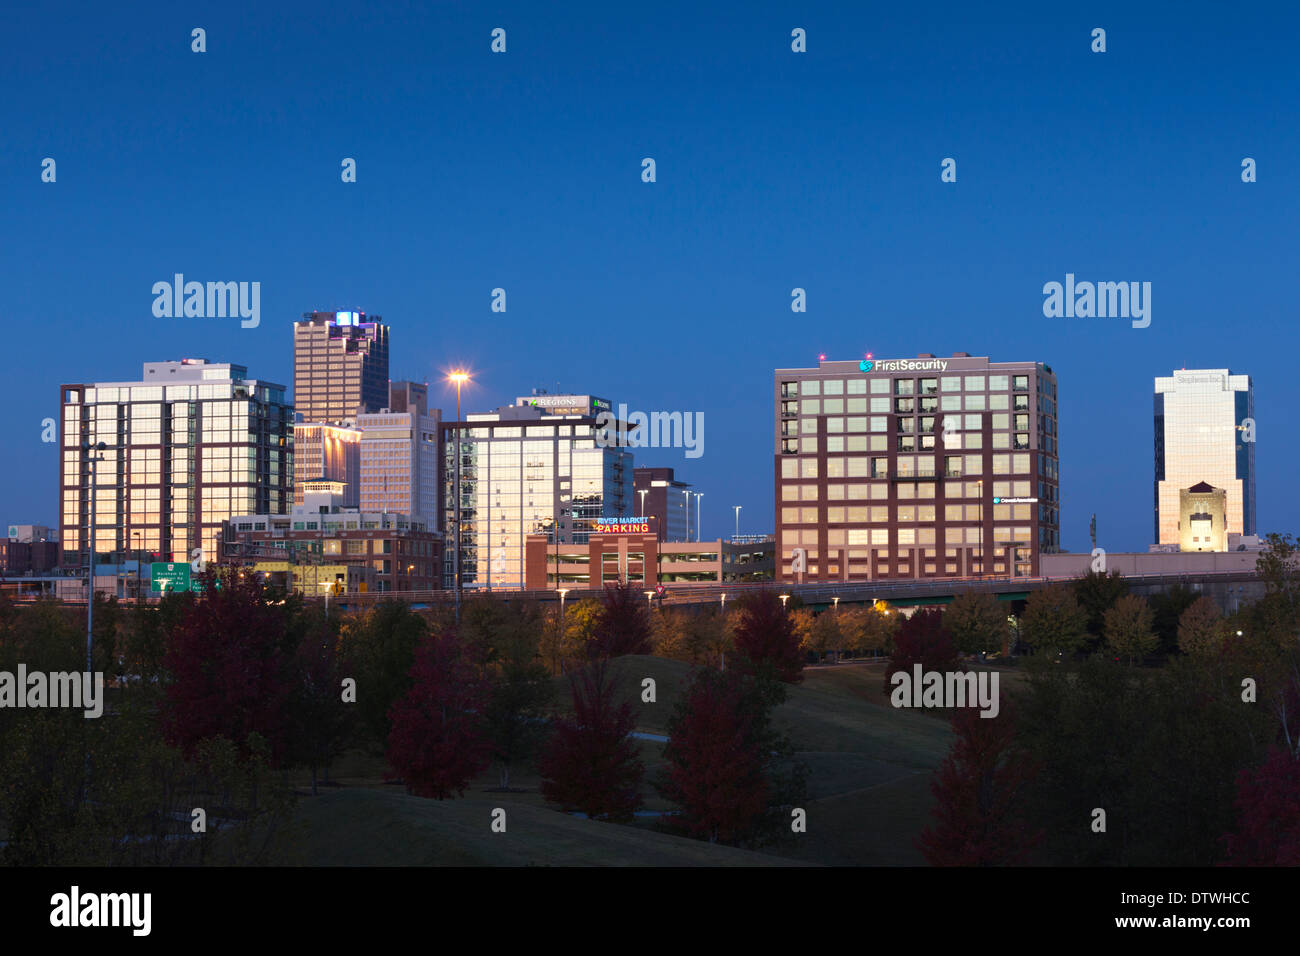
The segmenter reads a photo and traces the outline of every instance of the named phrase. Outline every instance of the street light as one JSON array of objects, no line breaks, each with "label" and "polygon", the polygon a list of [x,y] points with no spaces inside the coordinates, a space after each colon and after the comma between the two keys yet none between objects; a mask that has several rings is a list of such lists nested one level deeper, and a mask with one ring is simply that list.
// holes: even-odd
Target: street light
[{"label": "street light", "polygon": [[786,603],[791,595],[788,594],[783,594],[779,596],[781,601],[782,601],[783,609],[786,607]]},{"label": "street light", "polygon": [[469,374],[461,369],[450,373],[447,378],[456,386],[457,402],[454,447],[455,462],[454,473],[455,540],[454,555],[455,620],[459,623],[461,601],[461,574],[460,570],[461,530],[460,471],[461,466],[460,443],[461,419],[461,393],[464,384],[470,380]]},{"label": "street light", "polygon": [[648,601],[648,604],[652,606],[655,593],[654,591],[645,591]]}]

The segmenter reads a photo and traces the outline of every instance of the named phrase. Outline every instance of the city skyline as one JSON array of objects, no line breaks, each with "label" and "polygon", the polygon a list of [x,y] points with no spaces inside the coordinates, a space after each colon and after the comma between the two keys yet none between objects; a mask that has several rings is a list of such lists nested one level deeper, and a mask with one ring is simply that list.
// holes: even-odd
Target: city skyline
[{"label": "city skyline", "polygon": [[[1090,52],[1090,21],[1027,7],[992,23],[958,7],[806,15],[761,2],[739,23],[720,23],[671,4],[653,18],[595,7],[555,13],[510,4],[493,14],[510,29],[509,53],[489,52],[490,22],[474,11],[406,11],[380,28],[341,8],[303,32],[311,11],[208,15],[209,53],[190,53],[188,29],[161,5],[131,33],[149,56],[122,56],[100,38],[117,32],[107,10],[58,26],[28,9],[14,13],[16,94],[4,104],[8,142],[0,189],[18,244],[2,266],[12,338],[9,393],[14,426],[0,440],[0,454],[31,465],[0,482],[8,522],[55,524],[57,449],[39,439],[60,382],[124,379],[140,361],[203,355],[289,382],[288,325],[308,307],[377,311],[395,331],[390,377],[431,383],[430,405],[448,410],[455,395],[439,383],[449,367],[472,368],[465,409],[495,408],[535,386],[595,392],[632,407],[696,409],[710,421],[708,450],[698,461],[666,448],[636,463],[674,468],[704,489],[702,538],[730,535],[737,504],[743,531],[772,531],[773,478],[766,464],[766,389],[772,369],[865,355],[908,357],[922,352],[1028,356],[1051,365],[1062,383],[1061,547],[1087,550],[1089,517],[1096,512],[1102,546],[1141,551],[1151,538],[1151,379],[1174,368],[1232,367],[1256,381],[1258,530],[1293,530],[1300,516],[1283,483],[1300,462],[1274,435],[1297,334],[1284,319],[1298,201],[1284,174],[1298,134],[1276,118],[1275,95],[1240,91],[1290,89],[1285,33],[1253,19],[1192,18],[1175,32],[1156,11],[1098,10],[1111,41],[1104,56]],[[245,329],[238,318],[155,318],[152,285],[173,275],[260,283],[261,324]],[[1122,319],[1045,317],[1042,287],[1066,277],[1151,283],[1146,329]],[[321,54],[341,53],[381,69],[320,71]],[[152,122],[159,115],[203,118],[186,137]],[[794,25],[808,29],[808,54],[790,53]],[[57,182],[40,182],[40,160],[58,160]],[[1258,161],[1258,181],[1241,181],[1243,158]],[[357,182],[340,181],[341,161],[356,159]],[[793,289],[805,289],[807,313],[790,312]],[[641,182],[643,158],[657,160],[656,182]],[[940,180],[944,158],[956,158],[957,181]],[[506,291],[507,312],[492,312],[494,289]],[[431,75],[457,77],[451,96]],[[629,65],[628,49],[659,51]],[[86,100],[86,71],[102,79]]]}]

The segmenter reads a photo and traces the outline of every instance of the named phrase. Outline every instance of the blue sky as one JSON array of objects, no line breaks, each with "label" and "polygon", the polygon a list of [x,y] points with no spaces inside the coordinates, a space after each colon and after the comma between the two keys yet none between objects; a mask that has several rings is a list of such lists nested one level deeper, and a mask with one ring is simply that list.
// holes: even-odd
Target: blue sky
[{"label": "blue sky", "polygon": [[[1297,529],[1300,505],[1290,491],[1298,451],[1287,440],[1295,347],[1297,98],[1293,7],[1184,5],[1141,11],[1124,4],[899,5],[755,3],[702,10],[696,3],[600,4],[340,3],[39,5],[6,11],[1,27],[0,200],[7,225],[0,264],[10,426],[0,436],[0,501],[6,523],[56,521],[57,450],[39,439],[63,382],[137,379],[142,362],[194,356],[246,364],[252,375],[291,384],[291,324],[304,310],[353,308],[382,314],[392,327],[392,377],[436,381],[454,364],[475,370],[466,410],[490,409],[534,387],[594,392],[633,408],[704,412],[705,456],[687,461],[681,449],[637,450],[637,463],[672,466],[704,492],[704,536],[730,533],[737,503],[743,532],[772,530],[772,370],[835,358],[970,354],[1049,363],[1059,376],[1063,543],[1086,550],[1088,517],[1096,511],[1103,547],[1145,550],[1152,530],[1152,379],[1177,367],[1228,367],[1255,377],[1260,531]],[[1137,330],[1121,319],[1044,319],[1041,286],[1070,272],[1082,279],[1152,282],[1152,326]],[[150,288],[178,271],[192,279],[261,281],[261,326],[243,330],[236,319],[155,319]],[[807,289],[808,313],[790,313],[790,289]],[[358,183],[340,182],[342,158],[357,159]],[[492,288],[507,289],[508,313],[490,312]],[[940,183],[942,158],[957,159],[958,182]],[[190,52],[191,28],[206,29],[208,53]],[[507,30],[507,53],[489,52],[492,28]],[[1092,28],[1107,29],[1107,53],[1090,52]],[[806,29],[808,53],[790,52],[792,28]],[[57,160],[57,183],[40,182],[42,158]],[[1241,183],[1240,162],[1257,160],[1258,183]],[[656,159],[657,183],[641,183],[641,159]],[[455,393],[433,388],[447,409]]]}]

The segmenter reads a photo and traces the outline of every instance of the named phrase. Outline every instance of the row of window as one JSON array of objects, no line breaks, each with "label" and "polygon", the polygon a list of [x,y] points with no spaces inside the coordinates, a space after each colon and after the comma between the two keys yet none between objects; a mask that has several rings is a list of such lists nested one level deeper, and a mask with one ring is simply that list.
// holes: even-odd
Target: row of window
[{"label": "row of window", "polygon": [[783,400],[781,404],[782,417],[852,414],[864,413],[910,415],[919,412],[923,414],[996,411],[1013,411],[1025,414],[1026,428],[1030,407],[1028,394],[1011,396],[1004,394],[951,395],[915,398],[910,397],[834,398],[809,398]]},{"label": "row of window", "polygon": [[918,379],[885,377],[841,379],[810,379],[782,382],[782,396],[802,395],[807,396],[826,395],[889,394],[891,390],[896,395],[931,395],[943,392],[1005,392],[1011,390],[1026,393],[1029,389],[1029,375],[994,374],[990,375],[958,375],[922,378]]},{"label": "row of window", "polygon": [[[828,546],[861,545],[888,545],[892,544],[903,545],[937,544],[937,528],[898,528],[852,528],[827,529],[826,536]],[[994,526],[992,537],[982,534],[982,527],[947,527],[943,538],[947,544],[963,542],[969,545],[997,545],[1018,544],[1028,546],[1034,541],[1031,527]],[[818,546],[820,532],[816,528],[800,530],[783,530],[781,537],[784,547],[799,546],[806,548]]]},{"label": "row of window", "polygon": [[[891,460],[893,464],[892,475],[900,478],[980,476],[983,472],[983,455],[943,456],[942,464],[934,454],[917,456],[881,457],[860,457],[826,458],[826,477],[867,477],[881,479],[891,477]],[[991,475],[1017,475],[1029,473],[1031,455],[1023,453],[991,455]],[[782,478],[819,478],[819,459],[814,457],[781,459]],[[1040,468],[1045,464],[1040,454]]]}]

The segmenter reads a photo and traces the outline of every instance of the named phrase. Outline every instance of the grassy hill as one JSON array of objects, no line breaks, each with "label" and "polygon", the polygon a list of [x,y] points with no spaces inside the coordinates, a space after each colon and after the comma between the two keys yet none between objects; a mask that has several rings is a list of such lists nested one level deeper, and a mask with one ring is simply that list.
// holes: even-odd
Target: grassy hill
[{"label": "grassy hill", "polygon": [[[437,801],[409,796],[400,787],[383,784],[390,774],[380,759],[352,753],[335,765],[333,778],[342,788],[324,788],[320,797],[303,797],[296,820],[293,859],[282,862],[328,865],[809,865],[923,865],[912,841],[930,818],[930,774],[948,752],[952,737],[947,722],[921,712],[891,708],[883,688],[883,664],[842,664],[808,670],[773,717],[809,767],[808,833],[793,836],[778,847],[758,853],[717,846],[659,833],[644,818],[632,827],[601,823],[563,814],[544,802],[533,766],[512,767],[512,792],[499,792],[496,767],[479,776],[461,800]],[[634,706],[639,732],[664,735],[675,707],[692,678],[692,668],[685,663],[647,656],[627,656],[612,662],[619,694]],[[649,783],[664,766],[662,741],[642,740],[638,744],[646,767],[645,808],[651,811],[671,809]],[[493,834],[489,826],[493,807],[507,809],[507,834]],[[570,700],[567,678],[556,678],[556,705],[567,710]],[[640,700],[644,678],[655,680],[656,700],[651,704]]]},{"label": "grassy hill", "polygon": [[[399,789],[348,788],[302,801],[295,823],[289,860],[313,865],[386,866],[575,866],[598,865],[689,866],[762,866],[799,865],[778,857],[673,836],[638,827],[596,822],[508,799],[509,795],[473,792],[458,800],[439,801],[410,796]],[[506,808],[506,833],[490,832],[492,809],[498,806]]]}]

